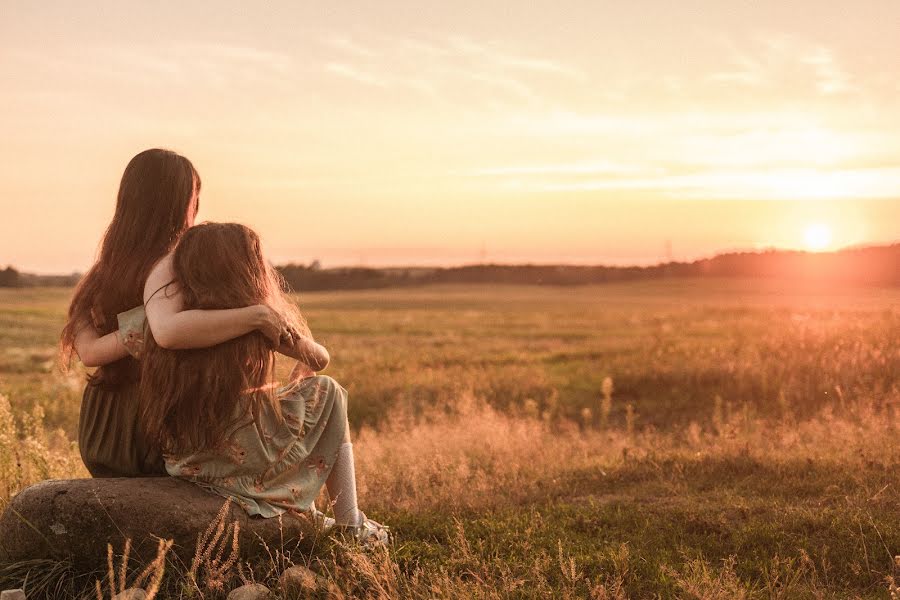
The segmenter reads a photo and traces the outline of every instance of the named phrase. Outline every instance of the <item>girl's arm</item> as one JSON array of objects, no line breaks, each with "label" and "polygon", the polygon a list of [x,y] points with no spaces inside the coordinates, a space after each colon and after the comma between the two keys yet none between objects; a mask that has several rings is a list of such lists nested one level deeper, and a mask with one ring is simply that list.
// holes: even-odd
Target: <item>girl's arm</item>
[{"label": "girl's arm", "polygon": [[176,284],[169,285],[174,279],[171,254],[162,259],[151,272],[145,285],[144,299],[147,321],[157,344],[166,349],[185,349],[210,347],[259,329],[277,347],[283,328],[282,317],[266,305],[257,305],[241,308],[221,310],[183,310],[183,298]]},{"label": "girl's arm", "polygon": [[118,330],[101,337],[89,323],[81,323],[74,341],[75,350],[83,364],[87,367],[99,367],[119,360],[129,355],[128,351],[119,339]]}]

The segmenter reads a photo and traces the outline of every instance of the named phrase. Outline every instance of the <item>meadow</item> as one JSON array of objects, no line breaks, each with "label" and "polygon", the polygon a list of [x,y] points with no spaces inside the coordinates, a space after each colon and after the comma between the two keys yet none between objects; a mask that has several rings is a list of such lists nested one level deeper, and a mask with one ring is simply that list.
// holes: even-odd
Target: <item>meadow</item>
[{"label": "meadow", "polygon": [[[296,297],[315,335],[332,353],[328,373],[348,388],[362,507],[370,516],[390,525],[397,539],[389,555],[370,556],[327,544],[316,554],[290,558],[313,567],[326,581],[321,597],[538,598],[894,598],[900,548],[900,438],[897,426],[900,392],[900,288],[816,288],[756,280],[674,279],[579,287],[443,286],[391,290],[305,293]],[[64,374],[58,368],[55,345],[71,289],[0,289],[0,507],[21,488],[40,479],[87,477],[74,443],[84,371],[79,366]],[[0,568],[0,590],[10,572]]]}]

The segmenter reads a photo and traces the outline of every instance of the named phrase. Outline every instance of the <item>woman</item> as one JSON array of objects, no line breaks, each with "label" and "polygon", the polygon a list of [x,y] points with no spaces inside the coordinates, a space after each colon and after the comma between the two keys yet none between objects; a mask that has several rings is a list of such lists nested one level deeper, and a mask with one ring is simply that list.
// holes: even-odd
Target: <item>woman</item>
[{"label": "woman", "polygon": [[[157,278],[166,276],[167,258],[184,232],[192,226],[199,207],[200,178],[190,160],[171,151],[152,149],[140,153],[129,162],[121,179],[114,216],[104,235],[98,259],[76,288],[61,337],[63,365],[69,365],[73,350],[87,367],[100,367],[90,376],[83,395],[79,425],[79,445],[84,463],[94,477],[165,475],[160,452],[148,443],[138,424],[138,401],[139,365],[128,349],[129,341],[118,332],[117,315],[142,303],[142,293],[153,272]],[[276,311],[262,303],[214,311],[178,311],[177,298],[153,312],[159,343],[174,348],[192,348],[210,346],[258,330],[276,343],[287,327]]]},{"label": "woman", "polygon": [[[261,334],[253,332],[206,349],[173,350],[160,347],[153,332],[147,339],[141,363],[141,418],[151,440],[163,449],[168,474],[188,479],[223,496],[234,498],[249,514],[272,517],[288,512],[308,512],[324,484],[333,500],[336,523],[362,543],[382,545],[387,542],[387,529],[364,516],[357,505],[352,446],[347,418],[347,391],[331,378],[310,376],[329,361],[327,351],[317,344],[282,344],[278,350],[299,360],[294,379],[286,388],[274,389],[274,351]],[[230,223],[204,223],[185,232],[171,259],[175,285],[186,309],[220,310],[255,304],[277,305],[296,328],[305,328],[302,317],[283,292],[281,279],[263,257],[258,236],[246,226]],[[156,296],[146,298],[148,316]]]}]

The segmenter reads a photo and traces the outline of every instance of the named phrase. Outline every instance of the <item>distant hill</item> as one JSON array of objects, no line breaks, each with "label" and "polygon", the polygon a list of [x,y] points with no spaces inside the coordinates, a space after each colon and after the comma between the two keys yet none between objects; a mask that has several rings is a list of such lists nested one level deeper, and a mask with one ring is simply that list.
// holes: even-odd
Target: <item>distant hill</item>
[{"label": "distant hill", "polygon": [[[364,268],[360,267],[321,269],[316,262],[310,265],[291,264],[277,267],[291,288],[305,291],[380,288],[444,283],[479,284],[582,285],[668,277],[735,277],[791,280],[810,283],[856,285],[900,285],[900,243],[891,245],[853,248],[827,253],[775,250],[727,253],[691,262],[672,262],[644,267],[549,265],[510,265],[488,264],[440,268]],[[9,267],[0,271],[0,287],[74,286],[81,275],[50,276],[21,273]]]}]

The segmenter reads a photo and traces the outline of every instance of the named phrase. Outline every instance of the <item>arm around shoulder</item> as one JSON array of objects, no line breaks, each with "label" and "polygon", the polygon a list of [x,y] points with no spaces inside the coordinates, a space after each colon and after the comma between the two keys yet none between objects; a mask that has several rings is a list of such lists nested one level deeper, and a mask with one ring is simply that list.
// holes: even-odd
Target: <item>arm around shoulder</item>
[{"label": "arm around shoulder", "polygon": [[147,322],[156,344],[163,348],[170,349],[175,349],[177,340],[177,333],[173,317],[182,311],[183,301],[181,294],[177,292],[177,286],[174,275],[172,253],[159,261],[152,269],[145,283],[143,294]]},{"label": "arm around shoulder", "polygon": [[269,307],[262,305],[220,310],[184,310],[183,296],[176,281],[171,254],[162,259],[150,273],[144,288],[144,299],[147,321],[156,343],[161,347],[169,349],[186,349],[210,347],[259,329],[265,333],[270,329],[279,330],[273,323],[278,320]]}]

